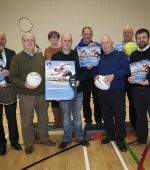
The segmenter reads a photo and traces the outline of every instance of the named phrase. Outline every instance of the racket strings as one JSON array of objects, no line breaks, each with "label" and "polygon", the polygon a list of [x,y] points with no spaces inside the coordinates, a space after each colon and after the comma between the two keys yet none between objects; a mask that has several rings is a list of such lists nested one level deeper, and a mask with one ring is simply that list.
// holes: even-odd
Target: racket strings
[{"label": "racket strings", "polygon": [[19,27],[21,31],[26,32],[30,32],[32,30],[33,26],[33,25],[30,19],[26,18],[27,17],[23,17],[19,19]]}]

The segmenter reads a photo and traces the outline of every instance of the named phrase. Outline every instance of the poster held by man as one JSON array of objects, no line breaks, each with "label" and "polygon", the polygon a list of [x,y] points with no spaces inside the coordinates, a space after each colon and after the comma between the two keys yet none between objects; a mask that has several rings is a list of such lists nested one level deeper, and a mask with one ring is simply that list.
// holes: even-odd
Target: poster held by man
[{"label": "poster held by man", "polygon": [[46,88],[46,92],[45,90],[46,96],[46,100],[76,100],[76,81],[75,70],[75,66],[74,61],[45,61],[45,78],[46,84],[45,82]]}]

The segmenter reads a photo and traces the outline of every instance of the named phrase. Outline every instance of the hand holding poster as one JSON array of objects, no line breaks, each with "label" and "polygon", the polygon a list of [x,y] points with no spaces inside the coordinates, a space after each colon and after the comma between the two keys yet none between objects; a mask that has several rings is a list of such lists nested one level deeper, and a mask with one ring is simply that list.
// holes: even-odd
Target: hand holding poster
[{"label": "hand holding poster", "polygon": [[76,81],[75,70],[75,66],[74,61],[45,61],[45,72],[46,90],[46,100],[75,100],[76,98]]},{"label": "hand holding poster", "polygon": [[100,46],[94,45],[88,45],[90,46],[82,47],[77,47],[77,50],[79,59],[80,67],[85,67],[90,65],[95,66],[97,65],[100,59],[100,56],[101,50]]}]

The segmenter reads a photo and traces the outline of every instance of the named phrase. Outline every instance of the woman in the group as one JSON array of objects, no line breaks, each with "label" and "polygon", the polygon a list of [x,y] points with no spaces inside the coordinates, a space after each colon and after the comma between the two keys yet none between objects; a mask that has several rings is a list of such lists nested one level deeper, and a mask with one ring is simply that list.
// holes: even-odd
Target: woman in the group
[{"label": "woman in the group", "polygon": [[[59,33],[55,31],[51,31],[50,33],[49,31],[48,37],[49,43],[50,41],[50,45],[49,47],[45,49],[44,56],[46,60],[51,60],[53,54],[61,50],[61,46],[59,42],[60,36],[60,34]],[[51,101],[52,111],[54,115],[54,126],[57,127],[61,126],[62,128],[62,116],[63,118],[62,112],[59,106],[59,102],[57,101]]]}]

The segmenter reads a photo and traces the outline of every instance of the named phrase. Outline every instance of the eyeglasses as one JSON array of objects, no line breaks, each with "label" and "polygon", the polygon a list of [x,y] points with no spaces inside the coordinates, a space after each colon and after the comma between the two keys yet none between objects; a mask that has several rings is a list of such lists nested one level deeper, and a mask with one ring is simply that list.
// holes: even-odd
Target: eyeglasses
[{"label": "eyeglasses", "polygon": [[22,41],[27,42],[34,42],[34,40],[32,39],[25,39]]}]

